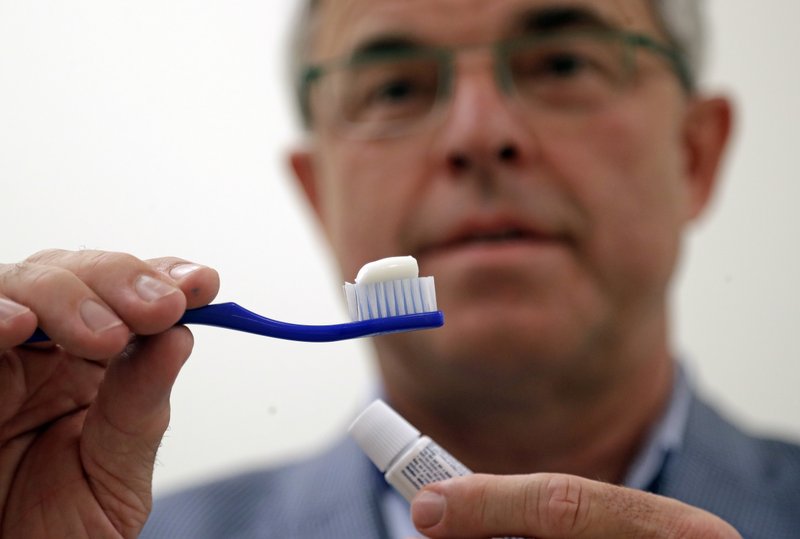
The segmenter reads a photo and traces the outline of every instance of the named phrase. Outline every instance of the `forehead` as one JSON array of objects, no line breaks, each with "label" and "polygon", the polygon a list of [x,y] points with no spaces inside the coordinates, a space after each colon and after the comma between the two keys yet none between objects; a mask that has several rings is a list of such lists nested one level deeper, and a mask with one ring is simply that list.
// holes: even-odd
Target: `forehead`
[{"label": "forehead", "polygon": [[335,57],[349,52],[362,41],[386,35],[404,35],[432,45],[453,45],[497,40],[519,32],[521,25],[543,13],[565,10],[588,14],[614,27],[654,34],[661,34],[649,0],[326,0],[321,2],[317,15],[317,29],[314,49],[318,60]]}]

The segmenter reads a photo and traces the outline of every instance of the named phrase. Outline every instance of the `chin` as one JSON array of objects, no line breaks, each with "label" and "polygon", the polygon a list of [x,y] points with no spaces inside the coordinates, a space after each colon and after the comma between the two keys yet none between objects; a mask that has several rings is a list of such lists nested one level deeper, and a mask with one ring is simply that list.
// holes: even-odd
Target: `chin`
[{"label": "chin", "polygon": [[574,321],[529,309],[524,312],[510,312],[505,308],[498,312],[484,310],[471,316],[469,312],[447,315],[444,327],[427,335],[431,349],[438,360],[456,369],[462,369],[487,375],[506,375],[539,374],[571,368],[583,345],[582,339],[587,333],[574,325]]}]

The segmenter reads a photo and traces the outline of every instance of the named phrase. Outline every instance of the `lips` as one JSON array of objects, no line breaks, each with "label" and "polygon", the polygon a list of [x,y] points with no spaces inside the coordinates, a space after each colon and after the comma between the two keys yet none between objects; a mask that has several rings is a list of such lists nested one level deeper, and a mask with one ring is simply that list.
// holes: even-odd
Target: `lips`
[{"label": "lips", "polygon": [[544,241],[550,238],[537,232],[513,227],[511,228],[503,228],[483,230],[468,231],[444,242],[441,246],[442,248],[453,247],[465,244],[490,243],[504,243],[520,241]]},{"label": "lips", "polygon": [[419,251],[420,255],[432,254],[434,252],[445,251],[474,246],[507,246],[515,244],[537,245],[569,242],[568,236],[553,229],[529,222],[498,217],[487,219],[469,219],[449,228],[449,231],[427,243]]}]

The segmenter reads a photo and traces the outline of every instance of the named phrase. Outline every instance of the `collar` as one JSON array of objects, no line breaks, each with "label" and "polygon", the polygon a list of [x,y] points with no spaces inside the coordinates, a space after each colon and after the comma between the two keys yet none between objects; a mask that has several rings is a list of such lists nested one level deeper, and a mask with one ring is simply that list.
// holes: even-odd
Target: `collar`
[{"label": "collar", "polygon": [[622,483],[625,486],[641,490],[647,490],[650,485],[654,483],[663,467],[668,454],[679,449],[683,443],[692,399],[692,394],[685,370],[681,364],[676,362],[675,375],[672,393],[667,407],[664,413],[651,429],[641,449],[632,462]]}]

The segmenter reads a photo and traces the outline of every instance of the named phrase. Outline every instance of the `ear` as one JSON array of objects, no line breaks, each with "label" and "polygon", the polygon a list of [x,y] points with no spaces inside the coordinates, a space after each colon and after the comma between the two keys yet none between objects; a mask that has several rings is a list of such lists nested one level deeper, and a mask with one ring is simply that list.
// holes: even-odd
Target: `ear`
[{"label": "ear", "polygon": [[318,219],[322,222],[321,204],[318,185],[318,180],[314,164],[313,151],[306,149],[292,151],[289,156],[289,161],[295,177],[307,201],[316,215]]},{"label": "ear", "polygon": [[733,107],[729,100],[721,97],[703,98],[698,97],[690,102],[685,125],[684,136],[686,152],[686,175],[689,186],[691,199],[687,218],[693,219],[699,216],[708,205],[717,186],[722,160],[730,138],[733,120]]}]

